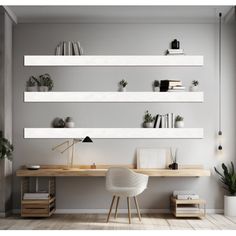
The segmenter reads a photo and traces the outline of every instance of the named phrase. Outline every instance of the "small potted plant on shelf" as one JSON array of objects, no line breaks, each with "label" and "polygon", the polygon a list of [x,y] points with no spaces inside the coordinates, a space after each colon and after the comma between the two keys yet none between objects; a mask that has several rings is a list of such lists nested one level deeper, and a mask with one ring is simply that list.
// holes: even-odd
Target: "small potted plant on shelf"
[{"label": "small potted plant on shelf", "polygon": [[39,91],[44,92],[51,91],[54,85],[50,75],[46,73],[47,74],[40,75],[39,78],[38,83],[39,87]]},{"label": "small potted plant on shelf", "polygon": [[154,92],[159,92],[160,90],[160,84],[159,80],[154,80],[153,85]]},{"label": "small potted plant on shelf", "polygon": [[38,89],[37,82],[38,82],[36,78],[34,76],[30,76],[30,77],[26,83],[27,89],[27,91],[32,92],[38,91]]},{"label": "small potted plant on shelf", "polygon": [[192,84],[190,87],[190,91],[195,92],[197,92],[199,87],[198,84],[199,86],[199,81],[195,80],[194,81],[193,79]]},{"label": "small potted plant on shelf", "polygon": [[143,123],[145,128],[153,128],[153,122],[155,119],[155,115],[154,117],[150,114],[148,110],[145,112],[144,119],[144,123]]},{"label": "small potted plant on shelf", "polygon": [[184,128],[184,118],[178,115],[175,120],[175,128]]},{"label": "small potted plant on shelf", "polygon": [[177,156],[178,149],[176,148],[174,155],[173,154],[172,147],[170,150],[170,155],[172,163],[169,165],[169,168],[174,170],[178,169]]},{"label": "small potted plant on shelf", "polygon": [[74,128],[75,126],[75,122],[74,122],[72,117],[67,117],[65,120],[65,127],[68,128]]},{"label": "small potted plant on shelf", "polygon": [[230,163],[232,164],[227,167],[223,162],[222,165],[223,173],[220,173],[215,166],[214,168],[216,172],[220,177],[220,181],[223,183],[224,189],[225,189],[228,191],[229,195],[225,195],[224,198],[224,215],[227,216],[236,216],[236,175],[234,166],[233,162]]},{"label": "small potted plant on shelf", "polygon": [[13,147],[13,146],[8,139],[4,138],[3,135],[2,131],[0,131],[0,160],[6,159],[5,158],[10,160],[12,159]]},{"label": "small potted plant on shelf", "polygon": [[126,85],[127,87],[128,83],[127,81],[123,79],[123,81],[122,79],[119,83],[120,87],[120,91],[123,92],[127,91],[126,90]]}]

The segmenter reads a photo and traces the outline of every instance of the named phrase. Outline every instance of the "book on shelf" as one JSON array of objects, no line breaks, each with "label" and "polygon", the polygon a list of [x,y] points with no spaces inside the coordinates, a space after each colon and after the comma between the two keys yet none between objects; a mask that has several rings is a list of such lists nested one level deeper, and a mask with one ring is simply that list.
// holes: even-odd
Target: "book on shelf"
[{"label": "book on shelf", "polygon": [[198,200],[199,199],[199,195],[195,194],[178,194],[176,197],[176,199],[181,200]]},{"label": "book on shelf", "polygon": [[80,43],[79,41],[75,42],[69,41],[62,41],[64,42],[60,42],[57,46],[55,50],[55,55],[81,55],[83,54],[83,50],[81,46],[80,47]]},{"label": "book on shelf", "polygon": [[180,80],[169,80],[169,87],[178,86],[182,86],[182,81]]},{"label": "book on shelf", "polygon": [[25,200],[30,200],[30,199],[34,200],[45,199],[49,199],[50,196],[49,193],[24,193],[23,198]]},{"label": "book on shelf", "polygon": [[157,128],[174,128],[175,120],[175,115],[173,113],[169,113],[164,115],[158,114],[157,114],[154,122],[154,126],[152,127]]},{"label": "book on shelf", "polygon": [[197,194],[191,190],[176,190],[174,191],[173,192],[173,197],[176,197],[178,195],[192,195]]},{"label": "book on shelf", "polygon": [[77,42],[73,42],[72,45],[73,43],[73,55],[80,55],[79,52],[79,48]]},{"label": "book on shelf", "polygon": [[183,49],[168,49],[167,51],[167,55],[184,55],[185,54]]}]

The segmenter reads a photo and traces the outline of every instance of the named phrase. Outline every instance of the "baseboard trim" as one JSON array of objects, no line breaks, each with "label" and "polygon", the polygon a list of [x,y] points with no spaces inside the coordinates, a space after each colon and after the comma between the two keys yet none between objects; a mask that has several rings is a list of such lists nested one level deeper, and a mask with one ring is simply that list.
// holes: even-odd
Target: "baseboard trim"
[{"label": "baseboard trim", "polygon": [[[108,209],[56,209],[55,214],[106,214],[108,213]],[[170,210],[168,209],[140,209],[141,213],[150,213],[152,214],[157,213],[166,214],[170,213]],[[206,209],[206,213],[211,214],[221,214],[224,212],[223,209]],[[118,213],[127,213],[127,209],[119,209]],[[14,214],[18,214],[20,213],[20,209],[14,209],[13,212]],[[133,213],[136,213],[136,209],[131,209],[132,214]]]},{"label": "baseboard trim", "polygon": [[5,212],[0,212],[0,218],[4,218],[12,214],[13,211],[9,211]]}]

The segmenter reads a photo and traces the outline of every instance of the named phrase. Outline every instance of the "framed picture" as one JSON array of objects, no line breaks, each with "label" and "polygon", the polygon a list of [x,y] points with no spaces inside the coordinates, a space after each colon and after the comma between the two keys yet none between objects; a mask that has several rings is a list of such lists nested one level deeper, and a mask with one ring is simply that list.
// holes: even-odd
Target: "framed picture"
[{"label": "framed picture", "polygon": [[137,168],[139,169],[150,168],[165,169],[168,167],[169,161],[169,149],[163,148],[138,148],[137,151]]}]

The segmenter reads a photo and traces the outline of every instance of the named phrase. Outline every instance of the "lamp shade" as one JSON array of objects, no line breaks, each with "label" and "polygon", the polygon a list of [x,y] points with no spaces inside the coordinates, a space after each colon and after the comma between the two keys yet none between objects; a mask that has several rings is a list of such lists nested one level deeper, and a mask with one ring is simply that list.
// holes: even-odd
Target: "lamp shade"
[{"label": "lamp shade", "polygon": [[93,143],[92,139],[88,136],[86,136],[83,140],[82,142],[85,143]]}]

